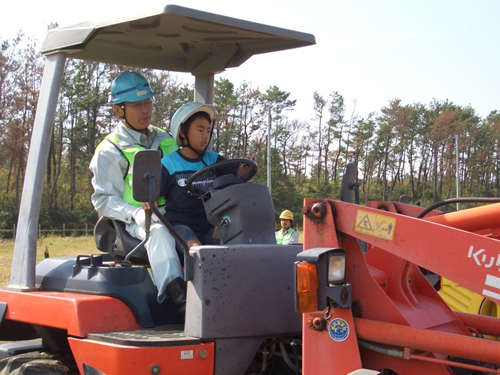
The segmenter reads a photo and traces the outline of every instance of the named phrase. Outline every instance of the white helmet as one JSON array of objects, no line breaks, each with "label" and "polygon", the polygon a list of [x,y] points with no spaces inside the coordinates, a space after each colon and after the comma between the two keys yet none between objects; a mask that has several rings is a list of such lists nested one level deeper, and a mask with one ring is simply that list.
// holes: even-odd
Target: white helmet
[{"label": "white helmet", "polygon": [[182,141],[179,136],[181,127],[182,124],[194,114],[198,112],[204,112],[208,114],[211,120],[211,124],[213,122],[215,115],[215,110],[213,105],[208,104],[204,104],[197,102],[192,102],[183,105],[176,111],[172,119],[171,126],[172,137],[173,137],[178,145],[182,147]]}]

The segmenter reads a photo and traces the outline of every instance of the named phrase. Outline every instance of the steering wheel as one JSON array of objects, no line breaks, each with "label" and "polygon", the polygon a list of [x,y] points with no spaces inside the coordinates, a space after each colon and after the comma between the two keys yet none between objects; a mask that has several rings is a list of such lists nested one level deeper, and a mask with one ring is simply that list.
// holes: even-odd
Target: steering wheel
[{"label": "steering wheel", "polygon": [[[212,164],[201,169],[193,174],[188,180],[186,184],[188,191],[195,195],[202,195],[209,190],[205,188],[197,188],[193,187],[193,183],[196,179],[202,175],[215,169],[221,168],[236,164],[244,164],[250,168],[241,176],[237,177],[233,176],[230,184],[243,183],[248,181],[255,176],[258,170],[258,164],[252,160],[248,159],[243,159],[239,158],[237,159],[229,159],[218,163]],[[218,179],[225,176],[221,176],[216,179]]]}]

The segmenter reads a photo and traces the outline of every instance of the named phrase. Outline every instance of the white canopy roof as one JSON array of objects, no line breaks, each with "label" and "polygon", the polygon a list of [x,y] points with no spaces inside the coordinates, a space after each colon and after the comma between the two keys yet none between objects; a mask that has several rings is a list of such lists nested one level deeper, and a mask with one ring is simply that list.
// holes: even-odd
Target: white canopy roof
[{"label": "white canopy roof", "polygon": [[219,73],[228,68],[240,66],[253,55],[307,46],[316,44],[314,35],[223,16],[174,5],[166,5],[161,12],[140,15],[136,12],[133,16],[80,23],[72,26],[59,28],[49,31],[42,47],[42,53],[49,54],[61,52],[66,53],[68,57],[137,67],[183,72],[190,72],[194,75],[199,75]]}]

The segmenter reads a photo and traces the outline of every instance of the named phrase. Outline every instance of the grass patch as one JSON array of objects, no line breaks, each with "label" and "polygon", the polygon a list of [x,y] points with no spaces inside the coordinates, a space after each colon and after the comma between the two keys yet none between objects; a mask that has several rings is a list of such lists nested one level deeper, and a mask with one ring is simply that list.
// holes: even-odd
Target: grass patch
[{"label": "grass patch", "polygon": [[[44,254],[47,250],[50,257],[54,257],[75,256],[79,254],[97,254],[101,252],[96,248],[93,236],[73,237],[67,237],[47,236],[39,239],[37,243],[37,263],[44,259]],[[14,246],[14,240],[0,240],[0,286],[5,286],[9,284],[10,280],[10,276]]]}]

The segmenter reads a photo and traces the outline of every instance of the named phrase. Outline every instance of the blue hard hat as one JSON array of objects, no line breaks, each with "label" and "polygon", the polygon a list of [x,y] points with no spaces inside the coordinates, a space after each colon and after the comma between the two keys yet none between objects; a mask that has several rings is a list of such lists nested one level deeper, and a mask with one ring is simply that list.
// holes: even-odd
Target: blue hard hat
[{"label": "blue hard hat", "polygon": [[113,80],[111,87],[112,105],[119,104],[126,102],[136,102],[154,97],[156,93],[152,91],[147,80],[140,74],[133,72],[127,71],[122,73]]}]

